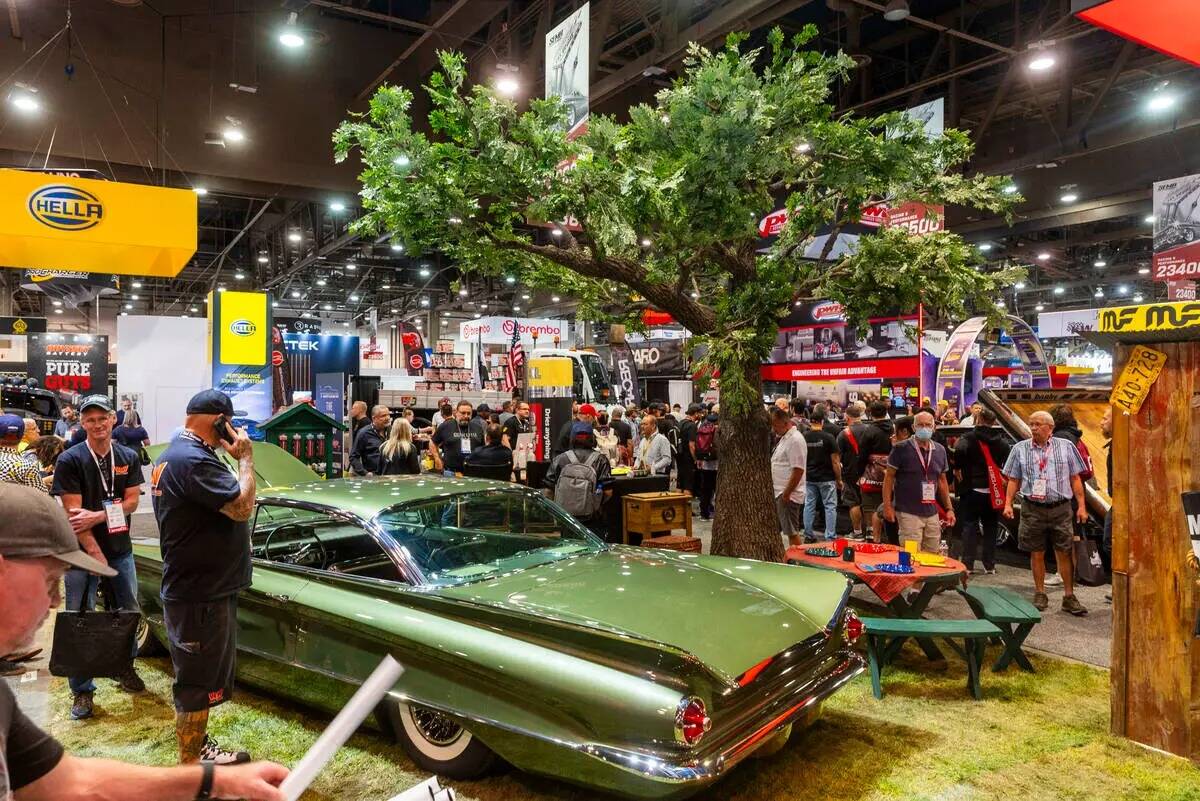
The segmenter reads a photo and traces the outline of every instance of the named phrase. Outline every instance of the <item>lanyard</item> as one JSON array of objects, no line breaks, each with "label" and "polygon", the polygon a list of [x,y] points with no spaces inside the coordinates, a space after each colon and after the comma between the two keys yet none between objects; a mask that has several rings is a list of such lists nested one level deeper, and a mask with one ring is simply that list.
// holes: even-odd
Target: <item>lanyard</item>
[{"label": "lanyard", "polygon": [[933,446],[931,442],[928,454],[925,454],[919,444],[914,443],[913,447],[917,450],[916,451],[920,462],[922,466],[922,473],[925,480],[929,480],[929,466],[932,460]]},{"label": "lanyard", "polygon": [[1034,443],[1031,442],[1031,454],[1034,449],[1045,451],[1040,456],[1040,460],[1038,465],[1039,469],[1039,475],[1044,476],[1045,470],[1052,447],[1052,443],[1048,440],[1044,449],[1040,448]]},{"label": "lanyard", "polygon": [[105,496],[111,500],[115,500],[115,453],[111,446],[109,452],[111,484],[105,480],[101,463],[95,452],[91,448],[89,443],[86,446],[97,468],[104,491]]}]

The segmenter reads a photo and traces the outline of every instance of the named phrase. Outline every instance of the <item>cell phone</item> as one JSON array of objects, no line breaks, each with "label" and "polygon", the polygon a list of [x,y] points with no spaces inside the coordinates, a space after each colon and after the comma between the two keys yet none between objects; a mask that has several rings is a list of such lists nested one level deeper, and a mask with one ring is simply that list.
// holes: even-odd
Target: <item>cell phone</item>
[{"label": "cell phone", "polygon": [[236,440],[229,421],[224,415],[220,415],[214,423],[214,427],[217,434],[220,439],[228,443],[233,444]]}]

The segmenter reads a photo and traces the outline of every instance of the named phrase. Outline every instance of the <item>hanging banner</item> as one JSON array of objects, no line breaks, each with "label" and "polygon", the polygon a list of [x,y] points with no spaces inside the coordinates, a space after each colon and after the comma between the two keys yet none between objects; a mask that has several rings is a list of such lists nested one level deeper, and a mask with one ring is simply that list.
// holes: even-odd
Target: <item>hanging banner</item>
[{"label": "hanging banner", "polygon": [[1058,312],[1044,312],[1039,314],[1037,320],[1037,332],[1039,337],[1044,340],[1053,338],[1076,337],[1085,332],[1096,331],[1099,325],[1100,309],[1084,309]]},{"label": "hanging banner", "polygon": [[686,374],[687,370],[682,339],[662,339],[630,344],[637,369],[641,374],[659,376],[666,375],[681,376]]},{"label": "hanging banner", "polygon": [[0,317],[0,335],[24,335],[34,333],[45,333],[47,329],[47,318],[41,317]]},{"label": "hanging banner", "polygon": [[1152,277],[1160,281],[1200,278],[1200,192],[1200,174],[1181,178],[1155,183],[1153,189],[1154,234],[1153,238]]},{"label": "hanging banner", "polygon": [[1197,299],[1197,282],[1188,280],[1180,281],[1167,280],[1167,300],[1174,301],[1191,300],[1193,301]]},{"label": "hanging banner", "polygon": [[861,334],[846,322],[845,311],[841,304],[830,300],[797,306],[781,321],[775,345],[760,373],[764,380],[781,381],[888,378],[905,377],[914,378],[920,375],[918,340],[919,315],[871,318],[867,332]]},{"label": "hanging banner", "polygon": [[321,334],[322,326],[320,320],[290,317],[280,317],[276,316],[274,319],[274,324],[276,328],[284,332]]},{"label": "hanging banner", "polygon": [[0,265],[21,268],[175,277],[196,251],[198,198],[194,191],[0,169]]},{"label": "hanging banner", "polygon": [[480,342],[486,344],[511,344],[515,326],[519,328],[522,344],[534,345],[540,342],[543,347],[566,347],[570,339],[570,323],[563,320],[540,318],[517,318],[493,316],[459,323],[459,339],[468,342]]},{"label": "hanging banner", "polygon": [[37,270],[24,270],[21,283],[21,288],[28,291],[41,293],[53,299],[60,300],[67,308],[76,308],[82,304],[89,303],[97,298],[116,294],[120,292],[119,279],[113,274],[97,274],[66,270]]},{"label": "hanging banner", "polygon": [[228,291],[208,293],[209,357],[212,374],[212,386],[228,395],[234,406],[236,424],[249,427],[251,436],[257,436],[257,430],[252,426],[273,416],[273,389],[272,327],[269,296],[265,293]]},{"label": "hanging banner", "polygon": [[546,35],[545,46],[545,98],[557,97],[566,105],[568,115],[567,124],[569,137],[573,138],[585,132],[589,111],[589,45],[590,41],[589,4],[586,2]]},{"label": "hanging banner", "polygon": [[409,376],[422,376],[427,365],[427,357],[423,335],[417,327],[409,322],[401,322],[400,327],[400,336],[403,352],[403,365]]},{"label": "hanging banner", "polygon": [[1172,303],[1160,303],[1110,308],[1102,310],[1099,331],[1103,333],[1115,333],[1161,331],[1189,328],[1200,326],[1200,302],[1184,301]]},{"label": "hanging banner", "polygon": [[74,392],[81,395],[98,394],[108,395],[108,337],[102,335],[40,333],[27,335],[28,375],[36,380],[41,387],[56,391]]},{"label": "hanging banner", "polygon": [[631,404],[640,405],[642,399],[638,377],[637,362],[629,346],[625,344],[613,344],[610,348],[610,372],[614,379],[615,388],[617,392],[619,402],[626,405]]}]

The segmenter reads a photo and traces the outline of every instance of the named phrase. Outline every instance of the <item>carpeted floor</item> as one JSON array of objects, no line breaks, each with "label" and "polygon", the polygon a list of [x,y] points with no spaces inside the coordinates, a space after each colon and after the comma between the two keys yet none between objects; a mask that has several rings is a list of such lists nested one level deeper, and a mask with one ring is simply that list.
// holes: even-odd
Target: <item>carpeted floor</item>
[{"label": "carpeted floor", "polygon": [[[953,656],[944,671],[934,671],[911,645],[898,665],[884,674],[885,698],[876,702],[865,677],[858,678],[827,704],[823,719],[775,756],[746,761],[721,782],[696,797],[702,799],[818,801],[912,801],[916,799],[1010,799],[1190,801],[1200,798],[1200,772],[1184,761],[1153,754],[1108,735],[1108,672],[1085,665],[1035,656],[1038,673],[984,674],[984,702],[972,702],[965,689],[965,666]],[[168,663],[160,659],[140,662],[149,692],[130,697],[105,680],[96,695],[97,717],[86,723],[67,719],[68,694],[63,680],[48,681],[45,711],[47,725],[74,753],[169,765],[175,758]],[[221,741],[252,749],[256,756],[293,764],[319,734],[327,720],[255,692],[241,691],[236,700],[214,711],[212,730]],[[304,798],[308,801],[384,801],[423,777],[399,748],[377,735],[360,733],[339,755]],[[502,801],[599,798],[594,793],[508,769],[482,781],[453,783],[460,799]]]}]

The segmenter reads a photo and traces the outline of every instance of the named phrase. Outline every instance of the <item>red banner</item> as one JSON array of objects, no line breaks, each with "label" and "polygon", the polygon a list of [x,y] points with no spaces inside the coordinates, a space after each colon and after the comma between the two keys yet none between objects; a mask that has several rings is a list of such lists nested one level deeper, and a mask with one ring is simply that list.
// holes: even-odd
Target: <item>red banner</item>
[{"label": "red banner", "polygon": [[763,380],[773,381],[834,380],[917,378],[920,374],[920,361],[918,357],[906,358],[857,360],[817,363],[765,364],[760,368]]},{"label": "red banner", "polygon": [[1195,281],[1186,281],[1167,281],[1167,297],[1169,301],[1193,301],[1197,299],[1197,285]]}]

